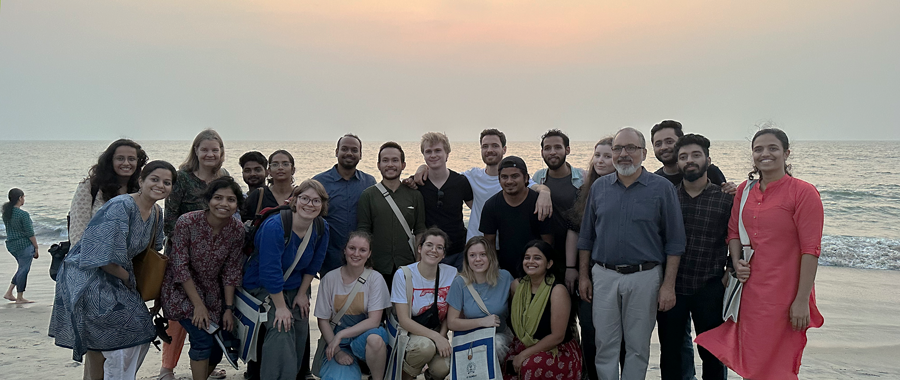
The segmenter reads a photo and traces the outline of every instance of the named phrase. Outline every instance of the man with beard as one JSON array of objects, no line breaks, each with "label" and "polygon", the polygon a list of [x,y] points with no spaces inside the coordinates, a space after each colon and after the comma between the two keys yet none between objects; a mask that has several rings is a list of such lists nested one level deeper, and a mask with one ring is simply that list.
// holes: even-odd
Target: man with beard
[{"label": "man with beard", "polygon": [[537,203],[538,193],[526,187],[526,183],[529,178],[526,165],[520,157],[510,156],[503,159],[499,165],[499,180],[502,190],[486,201],[481,217],[479,229],[488,242],[498,242],[501,248],[496,250],[500,269],[506,270],[517,277],[524,275],[522,264],[526,245],[530,240],[541,239],[552,244],[552,238],[549,220],[540,221],[533,211]]},{"label": "man with beard", "polygon": [[[653,146],[655,157],[664,165],[654,173],[666,178],[674,185],[678,185],[682,180],[682,174],[678,167],[678,159],[674,149],[676,141],[681,137],[684,136],[682,124],[674,120],[664,120],[652,127],[651,132],[651,139]],[[708,170],[708,177],[711,182],[720,186],[726,186],[726,178],[719,168],[714,165],[710,164]],[[732,195],[736,190],[736,186],[732,183],[725,191],[733,187]]]},{"label": "man with beard", "polygon": [[[577,245],[581,256],[590,256],[593,284],[579,284],[579,291],[592,301],[596,348],[595,365],[600,379],[619,379],[619,357],[621,340],[625,342],[626,353],[621,380],[645,379],[650,355],[650,339],[656,320],[657,311],[667,311],[676,304],[675,285],[680,259],[685,247],[684,225],[674,186],[664,179],[645,170],[641,165],[646,157],[646,143],[642,134],[634,128],[627,127],[618,131],[614,138],[612,150],[616,175],[602,176],[594,182],[585,211]],[[588,271],[588,260],[582,260],[582,270]]]},{"label": "man with beard", "polygon": [[332,168],[314,176],[325,188],[329,196],[329,206],[325,218],[328,223],[330,235],[326,256],[319,272],[322,277],[326,273],[340,266],[344,248],[349,233],[357,229],[357,207],[359,198],[365,189],[375,184],[374,177],[356,168],[362,157],[362,142],[356,135],[346,134],[338,140],[334,156],[339,160]]},{"label": "man with beard", "polygon": [[243,181],[248,185],[249,191],[243,195],[246,198],[248,194],[265,185],[265,181],[268,175],[267,168],[268,164],[267,160],[263,154],[257,151],[251,151],[243,154],[239,159],[239,163],[242,169],[242,175]]},{"label": "man with beard", "polygon": [[[658,331],[661,352],[660,365],[663,380],[681,380],[684,374],[683,343],[686,337],[690,342],[690,334],[683,328],[692,319],[698,335],[723,323],[721,313],[725,289],[722,280],[728,260],[727,237],[733,197],[722,192],[721,188],[708,179],[707,171],[710,166],[709,149],[710,141],[701,135],[689,134],[679,138],[674,147],[678,166],[684,180],[677,186],[677,195],[681,206],[687,243],[678,271],[675,288],[676,298],[675,306],[667,311],[661,311],[657,313]],[[726,367],[704,348],[698,347],[699,354],[703,362],[703,379],[724,379]]]},{"label": "man with beard", "polygon": [[[391,141],[383,144],[379,149],[377,166],[383,178],[381,184],[384,188],[384,192],[374,185],[364,190],[360,196],[357,210],[358,220],[358,229],[372,234],[371,255],[374,269],[383,275],[387,284],[392,284],[393,273],[401,266],[416,262],[415,253],[410,243],[409,234],[415,235],[425,230],[425,209],[422,195],[417,191],[401,185],[400,176],[406,166],[404,153],[400,145]],[[388,196],[394,201],[404,219],[405,223],[412,231],[406,230],[388,201]]]}]

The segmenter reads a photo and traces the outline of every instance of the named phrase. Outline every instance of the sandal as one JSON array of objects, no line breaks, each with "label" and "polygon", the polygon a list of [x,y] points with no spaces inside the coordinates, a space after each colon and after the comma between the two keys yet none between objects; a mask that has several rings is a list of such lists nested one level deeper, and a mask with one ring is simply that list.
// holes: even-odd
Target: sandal
[{"label": "sandal", "polygon": [[211,379],[225,379],[226,377],[226,373],[224,369],[215,368],[212,372],[208,378]]}]

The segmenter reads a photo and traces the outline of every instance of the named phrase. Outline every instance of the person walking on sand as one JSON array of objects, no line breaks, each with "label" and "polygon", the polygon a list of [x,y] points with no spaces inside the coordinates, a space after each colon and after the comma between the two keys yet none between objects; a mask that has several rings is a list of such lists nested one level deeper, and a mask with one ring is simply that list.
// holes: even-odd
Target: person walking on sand
[{"label": "person walking on sand", "polygon": [[[38,245],[35,237],[31,219],[28,213],[20,208],[24,203],[24,192],[20,189],[14,188],[9,191],[8,196],[9,202],[2,205],[2,217],[6,230],[7,236],[6,245],[7,249],[16,259],[18,267],[4,298],[18,304],[33,303],[23,297],[32,260],[39,258]],[[14,297],[12,292],[15,287],[18,295]]]}]

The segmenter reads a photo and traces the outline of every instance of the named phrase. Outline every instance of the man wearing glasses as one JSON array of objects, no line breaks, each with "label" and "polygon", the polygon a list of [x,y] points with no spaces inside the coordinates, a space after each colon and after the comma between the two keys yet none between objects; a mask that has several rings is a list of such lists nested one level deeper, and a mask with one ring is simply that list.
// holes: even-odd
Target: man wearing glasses
[{"label": "man wearing glasses", "polygon": [[[621,376],[623,380],[645,379],[650,355],[650,339],[656,320],[657,311],[667,311],[675,305],[675,286],[680,256],[684,253],[686,241],[682,214],[675,189],[669,181],[646,170],[641,166],[647,155],[646,142],[640,131],[627,127],[618,131],[613,140],[613,157],[616,174],[598,178],[591,188],[590,198],[585,211],[577,246],[580,253],[579,290],[583,300],[593,302],[593,320],[596,330],[596,349],[595,364],[600,379],[619,379],[619,358],[621,341],[624,337],[626,355]],[[593,277],[592,285],[587,274],[589,269]]]}]

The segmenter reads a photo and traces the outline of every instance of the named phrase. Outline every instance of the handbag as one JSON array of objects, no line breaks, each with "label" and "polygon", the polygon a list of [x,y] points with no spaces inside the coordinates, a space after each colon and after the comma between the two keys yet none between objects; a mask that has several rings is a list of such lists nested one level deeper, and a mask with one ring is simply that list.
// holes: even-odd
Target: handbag
[{"label": "handbag", "polygon": [[159,298],[162,284],[165,274],[168,258],[157,251],[154,246],[160,211],[156,205],[157,210],[149,243],[144,251],[133,258],[132,262],[136,285],[138,291],[145,302]]},{"label": "handbag", "polygon": [[[730,318],[737,324],[740,307],[740,303],[743,285],[736,276],[736,272],[732,272],[728,277],[728,281],[723,302],[723,311],[722,318],[726,321]],[[750,239],[743,222],[743,210],[751,190],[758,181],[752,180],[746,186],[741,199],[739,214],[739,221],[738,225],[739,229],[740,239],[742,247],[741,258],[749,262],[753,256],[754,252],[750,245]]]},{"label": "handbag", "polygon": [[[373,270],[370,268],[366,268],[354,284],[343,306],[330,320],[330,324],[332,329],[337,326],[341,325],[341,319],[349,308],[352,302],[360,290],[361,286],[367,282]],[[325,341],[324,336],[320,335],[317,345],[316,351],[314,355],[313,362],[311,369],[311,373],[321,378],[321,369],[325,359],[325,351],[329,343]]]},{"label": "handbag", "polygon": [[[500,363],[497,353],[496,327],[484,327],[465,331],[454,332],[452,343],[451,366],[451,380],[491,380],[502,379]],[[466,286],[481,310],[487,315],[491,315],[471,283]]]},{"label": "handbag", "polygon": [[[434,297],[434,302],[428,310],[418,315],[411,317],[413,321],[429,329],[434,330],[440,329],[441,324],[439,312],[438,301],[440,278],[440,265],[436,269],[436,273]],[[409,307],[412,307],[411,302]]]},{"label": "handbag", "polygon": [[[236,287],[234,304],[235,308],[234,312],[235,320],[234,334],[241,342],[238,348],[238,358],[246,363],[250,361],[258,361],[257,355],[259,343],[259,331],[262,325],[268,321],[268,312],[270,308],[270,296],[266,296],[263,300],[258,299],[242,287]],[[312,231],[315,224],[314,222],[309,225],[292,264],[284,273],[283,280],[287,280],[302,257],[309,243],[313,238]]]},{"label": "handbag", "polygon": [[[408,332],[400,326],[399,322],[395,314],[391,312],[388,316],[387,328],[389,337],[388,354],[388,359],[384,379],[387,380],[402,380],[403,366],[405,359],[406,350],[409,339]],[[409,313],[411,319],[412,317],[412,297],[413,291],[411,270],[406,266],[401,266],[406,283],[406,294],[409,307]]]}]

